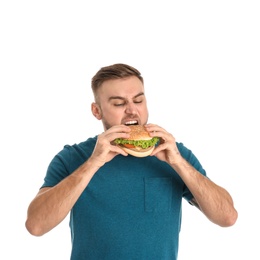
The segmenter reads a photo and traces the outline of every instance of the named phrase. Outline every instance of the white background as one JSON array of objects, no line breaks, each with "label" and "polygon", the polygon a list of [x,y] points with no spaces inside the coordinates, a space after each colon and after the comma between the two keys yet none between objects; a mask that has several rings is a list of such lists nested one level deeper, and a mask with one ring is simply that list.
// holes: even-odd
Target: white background
[{"label": "white background", "polygon": [[54,155],[66,144],[76,143],[103,131],[101,123],[92,116],[90,109],[92,98],[90,87],[91,78],[100,67],[119,62],[128,63],[141,71],[144,77],[151,122],[161,125],[192,150],[202,163],[210,178],[227,189],[233,197],[239,216],[237,223],[233,227],[221,228],[211,223],[197,210],[184,201],[179,260],[199,259],[203,260],[260,259],[259,244],[259,195],[258,191],[259,167],[259,136],[260,36],[260,9],[257,1],[164,1],[117,1],[113,0],[107,1],[7,1],[0,2],[0,48],[1,178],[1,259],[68,259],[71,250],[68,219],[43,237],[33,237],[26,231],[24,224],[28,205],[42,184],[47,166]]}]

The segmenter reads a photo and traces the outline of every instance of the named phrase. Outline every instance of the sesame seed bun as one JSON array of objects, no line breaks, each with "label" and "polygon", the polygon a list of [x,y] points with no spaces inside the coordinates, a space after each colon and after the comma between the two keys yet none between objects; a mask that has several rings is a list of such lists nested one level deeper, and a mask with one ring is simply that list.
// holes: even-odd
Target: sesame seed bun
[{"label": "sesame seed bun", "polygon": [[131,140],[151,140],[152,138],[146,130],[143,125],[129,125],[130,129],[131,127],[130,137],[126,139]]}]

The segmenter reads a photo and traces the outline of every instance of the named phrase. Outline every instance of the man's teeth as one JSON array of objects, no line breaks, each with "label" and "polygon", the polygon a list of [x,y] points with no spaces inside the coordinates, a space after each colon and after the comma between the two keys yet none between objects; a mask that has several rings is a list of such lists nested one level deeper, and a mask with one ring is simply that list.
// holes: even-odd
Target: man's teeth
[{"label": "man's teeth", "polygon": [[136,121],[128,121],[130,122],[126,122],[125,125],[135,125],[139,123]]}]

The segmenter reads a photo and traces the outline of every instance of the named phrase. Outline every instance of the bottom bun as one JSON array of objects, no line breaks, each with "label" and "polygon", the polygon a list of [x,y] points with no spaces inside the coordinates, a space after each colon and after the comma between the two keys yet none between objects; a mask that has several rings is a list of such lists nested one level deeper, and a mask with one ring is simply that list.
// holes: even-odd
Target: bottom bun
[{"label": "bottom bun", "polygon": [[149,149],[147,150],[146,148],[145,151],[140,151],[132,150],[128,148],[124,147],[121,146],[122,149],[129,154],[136,157],[145,157],[150,155],[153,151],[155,147],[156,146],[153,146]]}]

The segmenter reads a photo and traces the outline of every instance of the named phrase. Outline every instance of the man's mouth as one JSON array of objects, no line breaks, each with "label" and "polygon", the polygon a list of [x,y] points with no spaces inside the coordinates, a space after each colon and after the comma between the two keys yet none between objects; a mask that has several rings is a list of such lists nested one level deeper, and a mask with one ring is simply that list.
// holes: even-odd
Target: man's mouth
[{"label": "man's mouth", "polygon": [[138,125],[138,121],[134,120],[133,121],[129,121],[124,123],[126,126],[133,125]]}]

